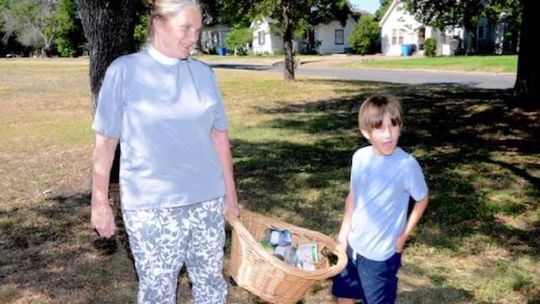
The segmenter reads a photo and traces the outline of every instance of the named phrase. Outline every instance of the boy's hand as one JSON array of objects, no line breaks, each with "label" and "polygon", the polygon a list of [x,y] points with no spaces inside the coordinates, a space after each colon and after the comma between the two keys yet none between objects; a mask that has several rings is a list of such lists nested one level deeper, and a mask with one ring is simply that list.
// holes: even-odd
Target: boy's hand
[{"label": "boy's hand", "polygon": [[396,249],[398,253],[401,253],[403,250],[405,246],[406,242],[408,238],[409,237],[405,234],[403,234],[399,236],[396,241]]}]

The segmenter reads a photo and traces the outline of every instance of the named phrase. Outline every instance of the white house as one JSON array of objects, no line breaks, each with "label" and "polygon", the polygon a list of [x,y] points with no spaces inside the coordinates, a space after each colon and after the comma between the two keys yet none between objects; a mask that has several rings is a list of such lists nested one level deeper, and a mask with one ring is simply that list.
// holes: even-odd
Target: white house
[{"label": "white house", "polygon": [[[349,16],[344,27],[339,21],[333,21],[327,24],[319,24],[313,27],[313,33],[316,43],[316,50],[318,54],[341,53],[348,52],[349,48],[348,39],[353,29],[357,22],[352,16]],[[268,17],[264,17],[261,19],[253,21],[250,27],[253,31],[253,41],[252,46],[254,54],[273,54],[276,52],[283,52],[283,40],[280,34],[276,33],[279,29],[274,28],[278,22]],[[298,51],[299,44],[302,44],[305,40],[301,37],[295,37],[293,41],[293,50]]]},{"label": "white house", "polygon": [[[494,53],[498,54],[509,53],[514,53],[516,50],[517,40],[516,35],[511,32],[510,24],[515,21],[508,15],[502,13],[498,24],[489,24],[487,17],[481,17],[477,23],[474,35],[466,32],[464,28],[457,28],[443,32],[430,26],[426,26],[418,21],[415,17],[405,10],[403,1],[399,0],[394,0],[380,22],[381,30],[381,42],[382,54],[388,56],[397,56],[403,54],[402,45],[412,45],[414,53],[423,54],[425,39],[432,37],[436,40],[437,44],[436,55],[454,55],[460,48],[467,47],[469,52],[478,53]],[[464,45],[460,46],[460,40]],[[475,39],[472,42],[473,35]]]},{"label": "white house", "polygon": [[343,26],[340,21],[335,20],[326,24],[318,24],[313,28],[315,41],[318,41],[316,51],[320,54],[343,53],[349,52],[350,47],[348,41],[351,33],[354,27],[357,23],[357,20],[350,15]]},{"label": "white house", "polygon": [[200,43],[200,47],[202,52],[211,54],[214,53],[218,53],[226,47],[225,42],[225,38],[227,34],[230,30],[227,25],[219,24],[208,26],[204,26],[201,32]]},{"label": "white house", "polygon": [[[283,52],[283,40],[281,36],[275,33],[275,30],[271,28],[277,25],[277,21],[269,17],[262,17],[261,19],[257,19],[252,22],[250,26],[253,32],[252,50],[254,54],[273,54],[276,52]],[[297,51],[297,45],[293,40],[293,51]]]},{"label": "white house", "polygon": [[381,51],[384,56],[398,56],[403,54],[402,45],[413,45],[412,50],[419,54],[423,54],[424,48],[424,41],[428,38],[434,38],[437,42],[437,55],[453,55],[458,47],[459,39],[463,39],[463,29],[457,29],[443,33],[439,30],[421,23],[411,14],[405,10],[403,1],[398,0],[394,0],[379,23],[381,28]]}]

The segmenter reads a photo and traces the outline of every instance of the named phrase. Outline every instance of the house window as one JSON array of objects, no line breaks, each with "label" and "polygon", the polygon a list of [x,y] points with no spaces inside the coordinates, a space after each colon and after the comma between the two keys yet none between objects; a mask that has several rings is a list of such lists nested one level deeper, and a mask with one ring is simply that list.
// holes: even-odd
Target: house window
[{"label": "house window", "polygon": [[335,32],[335,45],[343,45],[344,43],[344,30],[342,29],[336,29]]},{"label": "house window", "polygon": [[404,35],[405,31],[402,29],[392,29],[392,45],[394,45],[399,44],[399,45],[403,44],[404,39]]},{"label": "house window", "polygon": [[261,31],[259,32],[258,33],[258,44],[260,45],[264,45],[265,43],[265,32]]},{"label": "house window", "polygon": [[423,50],[424,49],[425,37],[425,27],[421,27],[418,32],[418,48],[419,50]]}]

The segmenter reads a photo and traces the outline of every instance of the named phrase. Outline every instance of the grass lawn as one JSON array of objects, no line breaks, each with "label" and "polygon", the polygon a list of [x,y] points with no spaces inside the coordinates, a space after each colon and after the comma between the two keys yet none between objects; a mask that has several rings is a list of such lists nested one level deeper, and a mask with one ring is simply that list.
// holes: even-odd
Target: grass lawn
[{"label": "grass lawn", "polygon": [[447,70],[475,72],[513,73],[517,72],[517,56],[513,55],[505,55],[503,56],[461,56],[429,57],[411,57],[396,59],[366,60],[358,60],[343,64],[345,67],[354,68],[388,68],[411,69],[424,69]]},{"label": "grass lawn", "polygon": [[[406,113],[401,146],[416,156],[425,172],[431,192],[431,202],[422,221],[404,253],[398,303],[540,303],[540,139],[540,112],[513,107],[504,101],[510,92],[439,86],[418,86],[299,77],[295,83],[284,83],[281,74],[248,71],[216,70],[231,124],[230,132],[240,201],[245,208],[334,236],[338,230],[348,183],[350,161],[354,150],[367,143],[358,136],[356,114],[362,100],[373,93],[388,92],[397,95],[403,102]],[[0,136],[3,140],[0,157],[0,303],[133,303],[136,295],[136,276],[124,246],[125,236],[120,232],[113,243],[98,239],[89,226],[89,176],[92,150],[91,111],[88,83],[88,62],[84,60],[17,60],[0,60]],[[333,303],[329,281],[317,285],[306,295],[304,303]],[[230,288],[230,303],[261,303],[258,299],[235,285]],[[190,303],[188,276],[183,272],[180,283],[180,297]]]}]

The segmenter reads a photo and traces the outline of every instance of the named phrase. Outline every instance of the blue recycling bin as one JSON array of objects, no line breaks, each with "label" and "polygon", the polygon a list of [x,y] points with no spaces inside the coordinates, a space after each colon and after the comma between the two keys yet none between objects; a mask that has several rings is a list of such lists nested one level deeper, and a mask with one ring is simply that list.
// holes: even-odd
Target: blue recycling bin
[{"label": "blue recycling bin", "polygon": [[223,56],[225,56],[227,53],[227,49],[223,47],[219,48],[218,49],[218,55]]},{"label": "blue recycling bin", "polygon": [[401,49],[401,55],[404,56],[411,56],[412,54],[413,45],[411,44],[402,44]]}]

